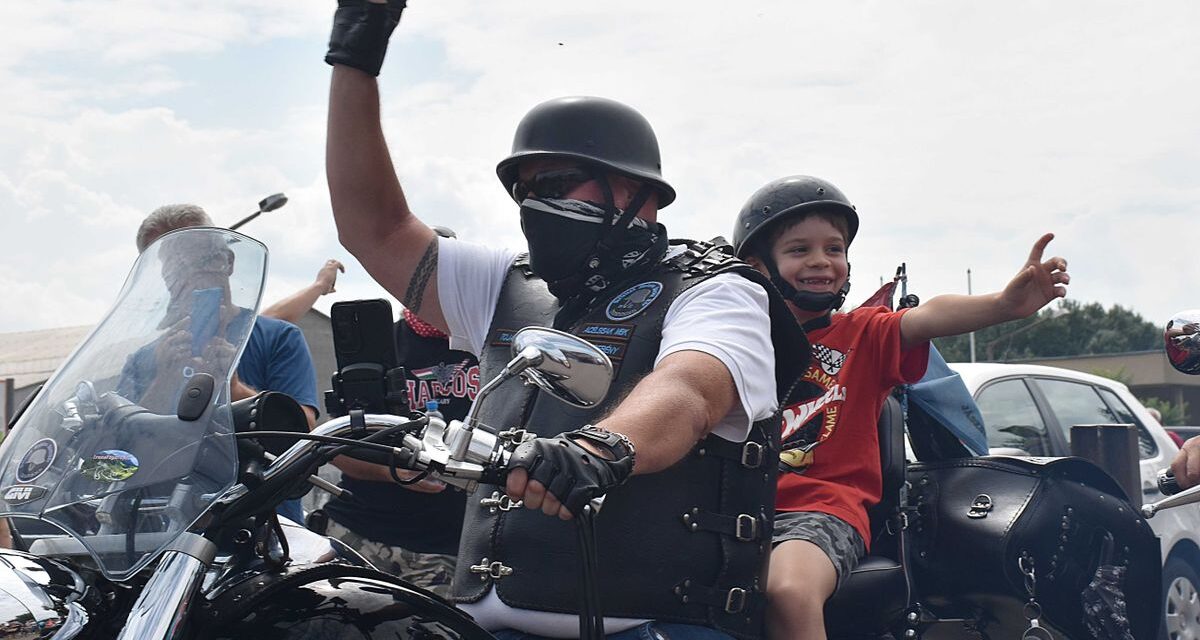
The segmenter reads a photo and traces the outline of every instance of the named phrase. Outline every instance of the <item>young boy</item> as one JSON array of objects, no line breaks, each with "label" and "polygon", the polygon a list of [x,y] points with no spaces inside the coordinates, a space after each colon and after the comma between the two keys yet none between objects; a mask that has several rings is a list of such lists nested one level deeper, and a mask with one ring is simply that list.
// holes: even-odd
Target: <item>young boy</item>
[{"label": "young boy", "polygon": [[1056,257],[1042,262],[1043,251],[1054,235],[1045,233],[1035,244],[1024,267],[1001,292],[977,296],[947,295],[936,297],[915,308],[894,312],[878,306],[835,315],[849,289],[848,249],[859,228],[858,214],[843,194],[829,182],[806,176],[793,176],[771,182],[754,194],[739,214],[733,236],[736,253],[771,278],[810,337],[813,360],[802,381],[810,400],[785,408],[774,539],[768,582],[768,631],[771,639],[824,639],[823,605],[870,545],[867,508],[880,500],[881,476],[876,426],[882,405],[893,386],[918,381],[925,371],[931,338],[960,334],[1028,316],[1065,293],[1069,279],[1064,258]]}]

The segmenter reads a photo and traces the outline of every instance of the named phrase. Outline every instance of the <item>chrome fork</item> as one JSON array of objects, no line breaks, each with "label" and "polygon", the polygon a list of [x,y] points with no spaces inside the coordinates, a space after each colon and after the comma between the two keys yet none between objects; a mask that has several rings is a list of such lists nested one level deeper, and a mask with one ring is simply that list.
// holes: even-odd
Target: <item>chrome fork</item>
[{"label": "chrome fork", "polygon": [[184,533],[164,552],[162,558],[132,608],[121,633],[117,636],[118,640],[171,640],[183,629],[185,620],[198,593],[198,588],[206,570],[212,563],[216,553],[216,546],[209,540],[193,533]]}]

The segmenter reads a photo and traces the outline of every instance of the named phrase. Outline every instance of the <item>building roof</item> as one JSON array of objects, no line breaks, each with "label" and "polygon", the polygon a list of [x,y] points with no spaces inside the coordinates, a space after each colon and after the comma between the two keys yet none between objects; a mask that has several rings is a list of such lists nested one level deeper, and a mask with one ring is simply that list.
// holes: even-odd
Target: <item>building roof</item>
[{"label": "building roof", "polygon": [[0,334],[0,378],[14,378],[14,388],[18,389],[45,381],[71,352],[84,340],[92,329],[90,325]]}]

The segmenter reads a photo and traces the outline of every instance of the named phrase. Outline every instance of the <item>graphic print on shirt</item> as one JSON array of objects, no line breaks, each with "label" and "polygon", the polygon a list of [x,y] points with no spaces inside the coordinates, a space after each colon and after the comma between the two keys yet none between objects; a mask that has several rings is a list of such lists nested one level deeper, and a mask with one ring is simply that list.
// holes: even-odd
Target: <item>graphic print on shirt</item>
[{"label": "graphic print on shirt", "polygon": [[833,434],[836,429],[841,408],[845,400],[845,389],[839,382],[838,376],[845,362],[847,354],[814,342],[812,346],[813,359],[800,382],[799,389],[801,396],[809,399],[787,407],[783,412],[782,450],[780,456],[780,471],[802,474],[813,464],[819,445]]},{"label": "graphic print on shirt", "polygon": [[440,404],[445,404],[453,398],[465,398],[473,402],[479,389],[479,368],[477,364],[467,367],[471,360],[467,358],[460,362],[452,363],[439,362],[437,365],[409,370],[410,377],[407,381],[408,396],[411,407],[423,407],[428,400],[436,400]]}]

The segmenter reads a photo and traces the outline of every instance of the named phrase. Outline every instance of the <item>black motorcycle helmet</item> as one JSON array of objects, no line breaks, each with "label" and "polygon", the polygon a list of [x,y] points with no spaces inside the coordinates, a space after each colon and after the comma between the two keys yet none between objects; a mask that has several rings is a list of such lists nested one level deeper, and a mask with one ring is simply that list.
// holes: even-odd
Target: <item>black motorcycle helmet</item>
[{"label": "black motorcycle helmet", "polygon": [[743,206],[737,217],[732,243],[738,256],[745,258],[750,249],[758,249],[753,246],[769,236],[767,230],[779,221],[797,214],[821,210],[840,214],[845,218],[848,230],[847,248],[856,236],[859,225],[858,215],[854,207],[840,190],[827,181],[811,176],[795,175],[772,181],[755,192]]},{"label": "black motorcycle helmet", "polygon": [[633,108],[613,100],[596,97],[563,97],[541,103],[528,112],[517,127],[510,155],[498,164],[497,173],[507,192],[511,193],[518,174],[518,164],[523,159],[543,157],[574,158],[653,185],[658,194],[658,208],[665,207],[676,198],[675,190],[662,178],[660,156],[657,139],[648,121]]},{"label": "black motorcycle helmet", "polygon": [[764,264],[772,282],[784,297],[801,308],[810,311],[834,310],[841,307],[849,290],[849,279],[837,293],[815,293],[798,291],[782,278],[767,243],[771,236],[770,229],[785,219],[819,210],[840,215],[845,219],[847,229],[846,246],[850,245],[858,231],[859,219],[856,210],[843,193],[829,182],[810,176],[796,175],[772,181],[755,192],[745,204],[737,216],[732,243],[737,256],[744,259],[751,254],[756,255]]}]

